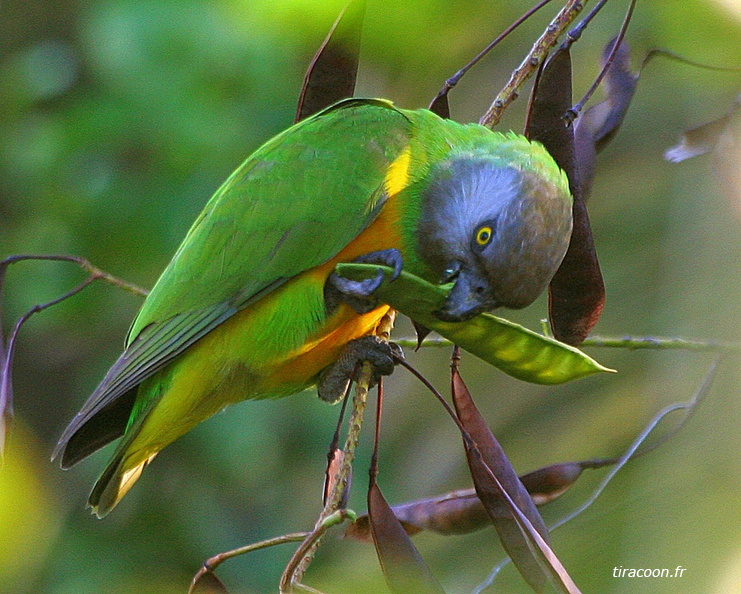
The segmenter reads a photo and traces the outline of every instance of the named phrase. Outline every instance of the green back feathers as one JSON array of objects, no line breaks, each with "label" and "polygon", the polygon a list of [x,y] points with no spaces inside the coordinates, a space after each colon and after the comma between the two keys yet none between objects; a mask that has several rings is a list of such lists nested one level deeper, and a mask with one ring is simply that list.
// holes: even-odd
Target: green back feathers
[{"label": "green back feathers", "polygon": [[344,102],[294,126],[266,143],[244,162],[216,193],[198,218],[147,299],[131,329],[129,343],[147,324],[164,321],[178,312],[196,310],[230,300],[238,310],[263,291],[332,257],[358,234],[375,216],[384,199],[382,181],[389,165],[408,143],[411,126],[403,114],[386,102],[350,100]]}]

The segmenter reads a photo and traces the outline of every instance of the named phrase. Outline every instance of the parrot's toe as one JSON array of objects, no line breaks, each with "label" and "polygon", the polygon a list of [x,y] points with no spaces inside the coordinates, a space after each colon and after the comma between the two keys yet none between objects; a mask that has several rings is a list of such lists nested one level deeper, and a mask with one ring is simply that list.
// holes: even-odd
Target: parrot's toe
[{"label": "parrot's toe", "polygon": [[[384,280],[384,272],[379,269],[374,277],[357,281],[343,277],[334,272],[329,276],[325,285],[325,302],[327,311],[331,312],[342,302],[348,304],[357,313],[362,315],[369,312],[378,307],[378,301],[372,296]],[[388,249],[367,253],[352,260],[353,263],[360,263],[377,264],[393,268],[393,272],[389,281],[395,280],[401,272],[403,261],[398,249]]]},{"label": "parrot's toe", "polygon": [[351,280],[340,276],[333,272],[328,278],[324,288],[325,309],[330,314],[342,303],[346,303],[357,313],[361,315],[369,312],[378,307],[379,302],[371,296],[381,283],[383,279],[383,272],[379,270],[375,278],[358,281]]},{"label": "parrot's toe", "polygon": [[402,269],[403,261],[400,251],[392,247],[391,249],[381,250],[365,254],[358,257],[353,260],[354,263],[363,263],[384,265],[395,270],[389,280],[392,281],[398,277]]},{"label": "parrot's toe", "polygon": [[382,284],[384,277],[383,271],[379,269],[374,277],[358,281],[349,279],[341,276],[333,272],[329,279],[335,288],[343,295],[350,298],[370,300],[376,289]]},{"label": "parrot's toe", "polygon": [[377,384],[381,377],[392,373],[397,359],[403,359],[403,353],[399,345],[387,342],[374,335],[369,335],[351,341],[346,345],[341,356],[321,373],[317,387],[319,397],[328,402],[337,402],[343,398],[356,370],[362,362],[368,361],[372,367],[371,387]]}]

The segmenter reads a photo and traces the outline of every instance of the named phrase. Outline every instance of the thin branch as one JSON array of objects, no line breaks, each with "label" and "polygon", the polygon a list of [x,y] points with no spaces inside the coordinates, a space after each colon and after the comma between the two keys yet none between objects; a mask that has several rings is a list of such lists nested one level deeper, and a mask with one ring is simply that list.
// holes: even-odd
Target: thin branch
[{"label": "thin branch", "polygon": [[602,69],[590,87],[580,101],[571,108],[566,115],[569,122],[573,122],[601,83],[614,60],[621,45],[634,11],[637,0],[631,0],[627,11],[620,29]]},{"label": "thin branch", "polygon": [[535,43],[521,64],[513,72],[510,79],[497,96],[489,109],[479,121],[481,125],[492,128],[499,122],[506,107],[518,97],[520,90],[524,84],[537,70],[540,64],[544,61],[552,47],[557,43],[559,38],[568,28],[584,7],[586,0],[568,0],[562,9],[551,22],[539,39]]},{"label": "thin branch", "polygon": [[656,57],[663,57],[690,66],[711,71],[724,72],[741,72],[741,67],[728,67],[716,66],[695,61],[685,57],[672,51],[660,48],[656,48],[649,51],[644,58],[638,71],[642,71],[644,67]]},{"label": "thin branch", "polygon": [[[78,256],[66,255],[50,255],[20,254],[5,258],[0,263],[0,463],[3,457],[5,440],[12,417],[13,405],[12,367],[17,339],[20,329],[27,320],[35,314],[44,310],[50,308],[75,295],[97,280],[102,280],[117,287],[138,295],[147,295],[146,291],[132,284],[115,277],[93,265],[87,260]],[[34,306],[17,320],[9,339],[6,344],[2,329],[3,293],[6,274],[10,265],[23,261],[55,261],[70,262],[76,264],[89,273],[89,277],[77,286],[63,295],[48,302]]]},{"label": "thin branch", "polygon": [[538,4],[531,8],[508,27],[467,64],[453,75],[453,76],[446,80],[443,87],[433,101],[433,104],[441,98],[447,95],[458,83],[463,76],[505,38],[540,9],[552,0],[541,0]]},{"label": "thin branch", "polygon": [[[574,510],[558,520],[549,527],[549,532],[557,529],[587,510],[601,495],[605,489],[619,471],[624,467],[627,462],[656,449],[679,431],[695,411],[709,391],[715,378],[722,356],[718,356],[711,364],[702,382],[689,400],[683,403],[675,403],[667,406],[656,414],[627,449],[617,460],[614,465],[592,493],[589,498]],[[655,442],[642,449],[640,447],[659,424],[667,415],[680,410],[686,411],[685,415],[674,428]],[[487,578],[472,593],[479,594],[491,585],[501,570],[509,563],[510,559],[506,558],[494,567]],[[598,466],[604,466],[603,461],[597,461]]]},{"label": "thin branch", "polygon": [[600,0],[580,22],[572,29],[567,33],[566,38],[561,47],[567,49],[571,47],[574,42],[578,41],[586,28],[594,18],[602,9],[608,0]]},{"label": "thin branch", "polygon": [[594,335],[586,339],[581,346],[609,348],[622,348],[630,350],[646,349],[655,350],[684,350],[710,352],[729,352],[741,350],[741,343],[719,341],[715,340],[696,340],[676,338],[656,337],[635,337],[631,336],[619,337],[605,337]]},{"label": "thin branch", "polygon": [[305,537],[290,559],[281,578],[279,589],[280,594],[291,593],[296,589],[306,590],[307,586],[303,585],[301,581],[319,546],[322,536],[333,526],[349,518],[355,520],[355,513],[350,510],[337,510],[325,515],[328,507],[326,505],[313,531],[306,533]]},{"label": "thin branch", "polygon": [[[21,326],[33,315],[53,306],[82,291],[94,281],[95,277],[91,276],[76,287],[59,297],[49,302],[34,306],[16,321],[6,345],[2,344],[0,363],[0,460],[3,456],[5,436],[7,432],[5,427],[13,413],[12,367],[17,339]],[[0,331],[0,344],[4,340]]]},{"label": "thin branch", "polygon": [[[558,528],[574,518],[590,507],[602,493],[613,478],[635,454],[649,435],[666,416],[673,412],[681,410],[687,411],[678,426],[658,441],[659,445],[663,443],[678,431],[701,403],[709,391],[715,378],[721,357],[717,357],[711,364],[702,382],[688,401],[669,405],[657,413],[610,470],[589,498],[579,507],[554,523],[553,528]],[[650,449],[655,449],[656,445]]]},{"label": "thin branch", "polygon": [[[352,465],[362,426],[372,372],[370,362],[363,362],[356,383],[356,387],[352,410],[350,415],[348,432],[343,450],[342,462],[333,483],[333,487],[320,514],[314,529],[306,537],[291,558],[284,571],[280,581],[280,593],[291,593],[294,589],[305,588],[301,581],[319,546],[322,536],[333,523],[328,524],[330,518],[340,515],[343,520],[349,512],[340,508],[352,470]],[[396,314],[395,310],[390,310],[376,328],[376,334],[385,340],[389,338]]]},{"label": "thin branch", "polygon": [[146,296],[148,291],[133,284],[118,278],[99,268],[90,263],[87,259],[78,256],[70,255],[55,255],[21,254],[8,257],[0,262],[0,279],[2,279],[2,274],[9,265],[22,261],[59,261],[68,262],[76,264],[91,275],[96,280],[102,280],[112,285],[134,294],[141,296]]},{"label": "thin branch", "polygon": [[[579,347],[620,348],[631,350],[684,350],[704,352],[736,352],[741,351],[741,343],[712,340],[696,340],[676,338],[654,337],[636,337],[632,336],[616,337],[606,337],[594,335],[587,338]],[[419,347],[450,347],[453,343],[447,339],[437,336],[424,338]],[[413,338],[400,338],[393,341],[400,346],[413,348],[417,348],[417,340]]]},{"label": "thin branch", "polygon": [[[544,569],[553,586],[562,592],[579,593],[580,591],[553,552],[549,545],[543,538],[504,487],[496,474],[485,460],[477,444],[456,413],[440,393],[423,375],[407,362],[397,357],[397,362],[408,370],[424,384],[435,396],[456,424],[467,447],[495,486],[502,499],[512,513],[512,518],[516,523],[533,555],[539,563],[546,563],[550,566],[551,571]],[[455,346],[451,360],[451,366],[457,366],[459,351]]]},{"label": "thin branch", "polygon": [[[477,445],[461,422],[454,410],[441,394],[424,375],[403,359],[396,359],[399,365],[403,366],[428,388],[440,403],[456,425],[466,445],[470,447],[480,456]],[[445,346],[448,346],[453,343],[449,343]],[[398,340],[396,343],[401,345]]]},{"label": "thin branch", "polygon": [[368,362],[364,362],[357,380],[353,406],[350,417],[348,433],[345,442],[343,459],[334,482],[334,486],[320,515],[314,528],[307,536],[294,553],[286,566],[280,581],[280,593],[290,593],[296,585],[300,583],[318,548],[322,537],[329,527],[324,521],[337,512],[352,470],[352,463],[362,427],[371,375],[371,367]]},{"label": "thin branch", "polygon": [[277,545],[286,543],[302,541],[310,533],[306,532],[297,532],[283,535],[254,543],[215,555],[204,562],[202,567],[192,580],[193,586],[206,572],[213,572],[220,564],[229,559],[251,552]]}]

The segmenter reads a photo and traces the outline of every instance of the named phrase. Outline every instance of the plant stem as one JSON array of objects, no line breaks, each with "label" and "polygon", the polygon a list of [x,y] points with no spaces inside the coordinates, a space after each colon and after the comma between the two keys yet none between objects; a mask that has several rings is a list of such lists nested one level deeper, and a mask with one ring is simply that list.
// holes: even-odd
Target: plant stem
[{"label": "plant stem", "polygon": [[567,29],[584,7],[586,0],[568,0],[533,46],[520,65],[513,71],[509,81],[501,90],[488,110],[478,123],[492,129],[500,120],[504,111],[518,96],[520,90],[529,77],[535,73],[540,64],[544,61],[550,50],[557,42],[559,38]]},{"label": "plant stem", "polygon": [[215,555],[204,562],[202,569],[198,572],[194,578],[194,582],[198,580],[200,575],[208,571],[213,571],[223,562],[234,557],[265,548],[285,543],[302,541],[310,533],[306,532],[299,532],[287,534],[257,542]]},{"label": "plant stem", "polygon": [[70,255],[60,255],[54,254],[48,255],[26,254],[20,254],[6,258],[0,262],[0,271],[2,271],[10,265],[22,261],[34,260],[39,261],[59,261],[68,262],[76,264],[91,275],[94,280],[102,280],[112,285],[134,294],[141,296],[146,296],[148,291],[114,276],[90,263],[87,259],[78,256]]},{"label": "plant stem", "polygon": [[[323,509],[318,518],[314,528],[306,537],[297,549],[284,570],[280,583],[280,593],[290,593],[295,588],[303,588],[301,581],[313,558],[320,544],[321,538],[328,529],[338,522],[331,519],[336,517],[341,521],[347,517],[346,511],[340,509],[352,472],[352,465],[362,426],[372,372],[370,362],[363,362],[356,380],[356,387],[348,429],[343,451],[342,461]],[[393,309],[389,311],[379,323],[375,334],[388,341],[396,313]]]},{"label": "plant stem", "polygon": [[[616,337],[606,337],[594,335],[587,338],[579,347],[620,348],[631,350],[685,350],[707,352],[736,352],[741,351],[741,343],[712,340],[696,340],[677,338],[655,337],[636,337],[632,336]],[[420,347],[450,347],[453,343],[447,339],[435,336],[426,338],[421,342]],[[401,338],[393,341],[402,347],[416,348],[417,340],[413,338]]]}]

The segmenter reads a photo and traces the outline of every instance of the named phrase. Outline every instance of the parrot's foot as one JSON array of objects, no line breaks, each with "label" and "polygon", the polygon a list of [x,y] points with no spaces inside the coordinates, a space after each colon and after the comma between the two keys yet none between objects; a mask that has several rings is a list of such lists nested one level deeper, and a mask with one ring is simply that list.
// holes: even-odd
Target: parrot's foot
[{"label": "parrot's foot", "polygon": [[387,342],[374,335],[368,335],[351,341],[346,344],[340,357],[320,374],[317,390],[320,398],[331,403],[341,400],[345,394],[356,370],[363,361],[368,361],[372,367],[372,375],[370,387],[375,386],[382,375],[389,375],[393,372],[395,364],[395,358],[403,358],[403,352],[397,344]]},{"label": "parrot's foot", "polygon": [[[324,290],[326,308],[328,312],[332,312],[342,302],[346,303],[359,314],[365,314],[378,307],[378,301],[372,296],[384,280],[384,273],[379,269],[375,277],[359,281],[351,280],[343,277],[334,272],[328,277]],[[401,253],[396,248],[372,252],[355,258],[352,262],[359,263],[378,264],[395,269],[390,278],[391,282],[398,277],[401,271],[403,263]]]}]

